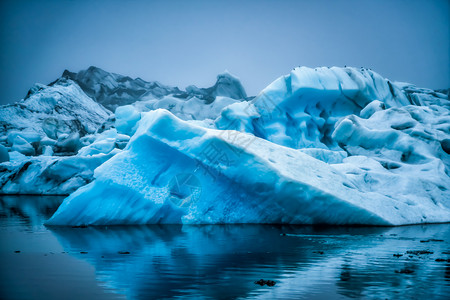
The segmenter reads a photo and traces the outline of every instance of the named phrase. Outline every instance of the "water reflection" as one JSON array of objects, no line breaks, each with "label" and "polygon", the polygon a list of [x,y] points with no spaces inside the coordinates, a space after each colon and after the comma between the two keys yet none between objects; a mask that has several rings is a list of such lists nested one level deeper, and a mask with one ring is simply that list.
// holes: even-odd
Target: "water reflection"
[{"label": "water reflection", "polygon": [[[41,227],[45,218],[50,216],[57,200],[50,198],[40,198],[39,205],[31,200],[20,199],[16,201],[0,199],[2,228],[16,226],[35,232],[43,229],[57,238],[59,248],[81,262],[87,263],[95,268],[96,282],[105,290],[134,299],[192,298],[197,299],[344,299],[352,298],[371,299],[446,299],[450,294],[450,262],[435,262],[436,258],[450,258],[450,224],[390,228],[376,227],[337,227],[245,225],[185,226],[174,225],[93,227],[83,228],[59,227]],[[254,281],[262,278],[275,280],[277,284],[273,287],[255,285]],[[406,254],[412,250],[429,250],[432,254]],[[21,219],[20,226],[10,220]],[[401,270],[410,270],[409,275]]]},{"label": "water reflection", "polygon": [[[421,238],[440,238],[449,236],[449,225],[420,226],[393,228],[329,228],[256,225],[166,226],[107,227],[91,227],[83,229],[61,228],[51,228],[65,249],[74,255],[88,261],[95,266],[99,279],[118,291],[132,298],[163,298],[181,296],[185,297],[222,299],[237,298],[310,298],[314,293],[318,296],[337,295],[353,298],[391,298],[417,297],[417,293],[443,295],[449,292],[448,263],[438,263],[433,260],[448,249],[448,242],[419,243]],[[436,253],[431,255],[394,257],[393,254],[418,249],[431,249]],[[261,278],[275,280],[278,284],[273,288],[256,286],[253,281]],[[401,274],[394,272],[406,268],[413,270],[414,274]],[[131,254],[118,254],[122,250]]]},{"label": "water reflection", "polygon": [[15,221],[28,229],[35,227],[41,227],[44,221],[51,217],[62,202],[65,197],[63,196],[33,196],[23,195],[19,196],[15,195],[0,195],[0,219],[8,219],[8,221],[2,223],[10,225]]},{"label": "water reflection", "polygon": [[[294,270],[299,261],[308,261],[308,253],[296,251],[298,247],[304,247],[312,243],[290,238],[280,239],[280,233],[293,231],[293,229],[267,226],[185,226],[167,225],[161,226],[112,227],[100,227],[74,230],[70,228],[51,228],[64,247],[76,255],[88,260],[94,265],[102,281],[110,282],[116,289],[126,291],[127,296],[148,298],[169,297],[188,295],[199,297],[226,298],[244,296],[257,288],[253,281],[265,276],[276,280],[290,270]],[[119,251],[128,251],[129,255],[119,254]],[[89,252],[81,255],[80,252]]]}]

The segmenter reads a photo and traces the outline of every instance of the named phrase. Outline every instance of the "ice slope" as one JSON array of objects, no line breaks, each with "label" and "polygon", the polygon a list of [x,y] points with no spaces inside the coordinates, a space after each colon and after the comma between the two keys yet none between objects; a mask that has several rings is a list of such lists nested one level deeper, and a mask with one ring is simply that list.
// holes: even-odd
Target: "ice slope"
[{"label": "ice slope", "polygon": [[223,110],[221,116],[216,122],[216,126],[220,129],[233,129],[249,132],[275,143],[298,149],[307,148],[340,149],[336,142],[331,136],[337,121],[344,117],[352,114],[359,116],[361,110],[374,100],[379,100],[383,108],[400,107],[408,105],[422,106],[437,105],[449,110],[450,102],[447,95],[426,89],[421,89],[409,84],[394,83],[369,69],[329,67],[315,68],[300,67],[292,70],[290,74],[280,77],[263,90],[249,105],[238,103],[230,106]]},{"label": "ice slope", "polygon": [[144,112],[159,109],[165,109],[171,112],[178,117],[184,120],[196,120],[201,121],[206,120],[214,127],[213,121],[219,116],[224,108],[232,104],[242,102],[242,100],[237,100],[229,97],[221,96],[215,97],[213,102],[209,103],[205,103],[205,100],[194,96],[188,99],[182,99],[169,95],[159,99],[154,99],[136,102],[133,105],[137,111]]},{"label": "ice slope", "polygon": [[[138,114],[143,111],[165,108],[181,118],[187,120],[208,120],[209,125],[218,116],[223,108],[233,103],[243,101],[246,96],[245,91],[239,79],[227,72],[218,75],[216,84],[209,88],[198,88],[191,85],[186,92],[177,88],[165,86],[155,82],[147,82],[139,78],[135,79],[117,74],[107,72],[96,67],[92,67],[77,73],[73,73],[66,70],[60,78],[47,86],[41,84],[37,84],[31,88],[25,99],[17,103],[0,107],[0,143],[7,147],[9,151],[17,151],[28,156],[34,156],[43,154],[46,148],[52,150],[55,155],[73,155],[86,144],[81,139],[86,135],[92,134],[123,125],[117,123],[116,116],[109,111],[106,107],[120,113],[132,103],[135,108],[134,124],[139,119]],[[120,114],[117,119],[125,120]]]},{"label": "ice slope", "polygon": [[11,160],[7,162],[0,164],[0,194],[10,194],[15,195],[20,194],[24,195],[28,194],[37,195],[68,195],[76,190],[80,187],[85,185],[93,180],[94,169],[98,167],[108,159],[113,156],[117,152],[111,152],[107,154],[101,153],[88,156],[67,156],[63,157],[47,156],[43,155],[35,157],[27,157],[17,152],[11,152]]},{"label": "ice slope", "polygon": [[55,195],[68,195],[77,189],[93,180],[94,169],[119,152],[126,146],[130,137],[126,135],[118,133],[116,129],[110,129],[100,133],[85,136],[81,139],[84,145],[76,155],[66,156],[53,156],[52,147],[46,146],[43,154],[39,156],[26,156],[16,151],[10,152],[7,161],[0,164],[0,194],[32,194]]},{"label": "ice slope", "polygon": [[[430,222],[445,222],[450,220],[450,184],[446,177],[437,178],[440,194],[432,199],[415,193],[426,182],[429,188],[434,189],[435,182],[412,176],[404,178],[400,174],[377,178],[387,184],[395,180],[410,186],[417,186],[417,189],[400,189],[400,197],[393,197],[383,191],[363,189],[365,183],[355,179],[339,169],[298,150],[278,145],[252,135],[235,131],[207,129],[179,119],[164,109],[143,114],[136,132],[125,149],[95,170],[95,181],[79,189],[67,198],[49,221],[47,225],[84,225],[164,223],[228,223],[351,224],[395,225]],[[388,171],[381,166],[380,174]],[[372,166],[373,172],[378,172],[377,166]],[[449,176],[429,171],[435,175]]]},{"label": "ice slope", "polygon": [[147,98],[160,98],[166,95],[173,94],[177,94],[182,93],[178,88],[167,86],[155,81],[150,83],[139,78],[133,79],[132,78],[114,73],[107,72],[97,67],[92,66],[87,69],[76,73],[65,70],[62,77],[68,78],[76,82],[83,90],[87,95],[108,109],[114,111],[119,106],[131,104],[139,100]]},{"label": "ice slope", "polygon": [[216,97],[221,96],[231,98],[237,100],[247,98],[246,92],[239,79],[228,72],[218,75],[216,83],[212,87],[206,88],[199,88],[193,85],[187,87],[185,91],[175,87],[164,85],[156,81],[149,82],[145,81],[140,78],[133,79],[129,77],[113,73],[107,72],[97,67],[92,66],[85,70],[76,73],[65,70],[62,77],[70,79],[76,82],[83,90],[87,95],[113,112],[117,107],[147,100],[154,100],[154,102],[166,96],[170,96],[175,100],[180,103],[193,97],[200,99],[202,103],[213,103]]},{"label": "ice slope", "polygon": [[238,78],[227,71],[223,73],[218,75],[216,83],[212,87],[206,88],[199,88],[193,85],[187,87],[186,90],[187,93],[197,97],[197,98],[202,99],[209,103],[214,102],[215,98],[219,96],[226,97],[237,100],[242,99],[246,99],[247,95],[243,86]]},{"label": "ice slope", "polygon": [[[156,82],[147,82],[142,80],[107,72],[95,67],[76,73],[65,71],[62,77],[47,86],[38,84],[32,87],[25,99],[15,104],[0,107],[0,190],[0,194],[23,193],[50,194],[66,194],[92,180],[93,169],[101,163],[85,164],[86,157],[104,154],[111,156],[124,148],[133,133],[140,118],[140,112],[162,108],[166,108],[181,118],[187,120],[197,120],[202,124],[213,127],[213,121],[224,107],[230,104],[242,101],[229,97],[245,97],[245,91],[237,78],[228,73],[221,74],[213,87],[204,89],[191,86],[192,91],[188,93],[175,88],[164,86]],[[71,174],[75,183],[71,188],[59,187],[65,181],[53,180],[43,176],[46,180],[44,185],[38,176],[47,168],[46,162],[50,160],[57,161],[67,160],[71,156],[72,165],[79,163],[80,168],[76,168],[77,172]],[[1,163],[9,161],[9,153],[13,153],[12,158],[20,158],[20,164],[14,159],[5,165]],[[111,108],[117,106],[113,114],[101,105]],[[36,172],[23,171],[24,164],[28,170],[40,170]],[[132,101],[133,105],[124,105]]]},{"label": "ice slope", "polygon": [[[69,197],[77,200],[61,206],[68,221],[89,224],[148,223],[269,223],[402,224],[450,221],[449,206],[450,176],[450,103],[447,91],[435,91],[389,80],[368,69],[344,68],[295,68],[291,73],[276,80],[253,99],[247,97],[240,81],[229,73],[219,74],[215,86],[203,89],[191,86],[184,91],[115,74],[93,67],[78,73],[65,72],[63,77],[48,86],[35,85],[23,101],[0,109],[0,146],[2,151],[0,167],[0,193],[67,194],[92,181],[94,169],[111,157],[120,154],[99,168],[94,182]],[[105,101],[114,107],[121,98],[124,102],[112,114],[96,101]],[[93,199],[89,204],[79,200],[78,193]],[[118,171],[114,180],[109,179],[108,168]],[[295,162],[285,162],[283,152],[294,157]],[[311,172],[324,179],[314,181]],[[126,200],[135,201],[137,209]],[[97,208],[83,210],[83,205]],[[131,137],[132,143],[122,152]],[[97,211],[99,216],[87,215]]]},{"label": "ice slope", "polygon": [[[450,103],[448,95],[430,90],[416,87],[410,84],[390,82],[371,70],[350,68],[320,68],[312,69],[303,67],[294,69],[291,73],[278,79],[261,92],[252,102],[233,104],[223,110],[220,117],[216,122],[216,127],[224,129],[234,129],[251,133],[278,144],[298,149],[304,153],[328,163],[353,180],[357,189],[364,192],[376,192],[406,203],[411,203],[413,198],[423,203],[447,201],[450,197],[448,193],[450,178]],[[428,218],[423,216],[423,223]]]},{"label": "ice slope", "polygon": [[14,150],[30,156],[42,154],[46,146],[51,146],[54,152],[64,154],[75,154],[80,145],[78,140],[85,135],[94,133],[109,116],[110,112],[87,96],[76,83],[70,80],[61,79],[47,86],[38,83],[31,89],[25,99],[14,104],[0,106],[0,142]]}]

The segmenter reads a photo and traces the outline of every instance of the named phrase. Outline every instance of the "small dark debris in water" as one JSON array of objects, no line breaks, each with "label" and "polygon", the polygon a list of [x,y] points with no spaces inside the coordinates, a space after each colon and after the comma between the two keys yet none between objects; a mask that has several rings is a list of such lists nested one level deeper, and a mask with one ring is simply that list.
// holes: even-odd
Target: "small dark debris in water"
[{"label": "small dark debris in water", "polygon": [[84,251],[80,251],[80,254],[88,254],[88,252]]},{"label": "small dark debris in water", "polygon": [[276,283],[276,282],[271,280],[267,280],[266,283],[267,286],[271,287],[275,285]]},{"label": "small dark debris in water", "polygon": [[351,278],[351,273],[348,271],[344,271],[341,273],[340,280],[343,281],[349,281]]},{"label": "small dark debris in water", "polygon": [[68,252],[63,251],[60,253],[64,254]]},{"label": "small dark debris in water", "polygon": [[130,254],[130,252],[126,251],[118,251],[118,254]]},{"label": "small dark debris in water", "polygon": [[434,252],[426,250],[410,250],[405,253],[410,254],[417,255],[428,254],[433,254]]},{"label": "small dark debris in water", "polygon": [[442,254],[446,254],[450,255],[450,251],[446,251],[442,252]]},{"label": "small dark debris in water", "polygon": [[21,253],[21,251],[20,250],[16,250],[16,251],[13,252],[15,253]]},{"label": "small dark debris in water", "polygon": [[104,258],[104,256],[101,256],[101,258]]},{"label": "small dark debris in water", "polygon": [[444,242],[444,240],[440,239],[428,239],[426,240],[420,240],[421,243],[436,242]]},{"label": "small dark debris in water", "polygon": [[313,251],[313,253],[317,253],[322,255],[323,254],[325,253],[322,251]]},{"label": "small dark debris in water", "polygon": [[404,255],[402,254],[400,254],[396,253],[398,254],[393,254],[394,257],[400,257]]},{"label": "small dark debris in water", "polygon": [[408,269],[409,268],[405,268],[400,270],[395,270],[395,273],[404,274],[410,274],[414,273],[414,270]]},{"label": "small dark debris in water", "polygon": [[85,225],[79,225],[75,226],[72,226],[72,228],[86,228],[89,226]]},{"label": "small dark debris in water", "polygon": [[390,234],[390,236],[397,236],[397,234]]},{"label": "small dark debris in water", "polygon": [[436,258],[438,259],[435,259],[436,262],[450,262],[450,259]]},{"label": "small dark debris in water", "polygon": [[267,280],[261,279],[259,280],[254,282],[254,283],[259,285],[262,286],[266,285],[270,287],[275,286],[276,282],[271,280]]},{"label": "small dark debris in water", "polygon": [[286,233],[282,233],[281,236],[286,236]]}]

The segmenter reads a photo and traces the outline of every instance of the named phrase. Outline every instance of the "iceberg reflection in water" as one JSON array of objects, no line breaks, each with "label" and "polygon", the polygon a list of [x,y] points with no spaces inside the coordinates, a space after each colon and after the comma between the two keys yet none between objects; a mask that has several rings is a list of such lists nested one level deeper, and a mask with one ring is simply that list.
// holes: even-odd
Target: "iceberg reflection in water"
[{"label": "iceberg reflection in water", "polygon": [[[96,277],[83,276],[89,272],[81,267],[74,273],[58,277],[49,271],[46,276],[38,276],[35,283],[43,289],[51,281],[58,280],[59,284],[70,286],[73,282],[90,280],[98,288],[82,291],[86,294],[102,298],[152,299],[165,298],[226,299],[345,299],[349,298],[398,299],[446,299],[450,294],[450,262],[434,260],[450,258],[450,224],[396,227],[333,227],[249,225],[222,225],[190,226],[172,225],[89,227],[85,228],[57,227],[43,227],[42,223],[56,207],[54,198],[29,197],[26,201],[21,198],[1,197],[0,234],[2,239],[1,254],[3,263],[14,257],[15,262],[9,270],[3,269],[1,278],[4,286],[13,280],[9,275],[18,269],[27,267],[26,255],[34,255],[34,260],[46,259],[46,264],[58,264],[59,269],[67,268],[67,262],[78,265],[87,265]],[[253,282],[260,279],[275,280],[275,287],[259,286]],[[52,293],[42,294],[48,299],[57,299],[65,294],[63,289],[60,294]],[[431,254],[406,254],[415,250],[429,250]],[[16,254],[11,251],[19,247],[23,252]],[[24,245],[32,237],[33,245]],[[24,298],[18,293],[11,298]],[[33,220],[34,226],[30,226],[28,220]],[[56,254],[43,256],[51,251]],[[34,288],[24,285],[25,290]]]},{"label": "iceberg reflection in water", "polygon": [[[86,260],[95,267],[99,281],[104,282],[107,288],[116,290],[132,298],[161,298],[187,295],[197,298],[286,298],[290,297],[309,298],[314,295],[320,298],[337,297],[391,298],[396,296],[409,298],[420,294],[424,296],[432,294],[444,296],[450,290],[450,263],[435,262],[435,256],[447,256],[440,253],[450,249],[448,241],[440,242],[439,238],[450,236],[450,225],[442,225],[393,228],[337,228],[281,227],[258,225],[154,226],[67,228],[50,228],[64,247],[78,257]],[[393,257],[394,254],[418,249],[429,249],[433,251],[432,255]],[[277,284],[273,287],[261,287],[253,283],[260,278],[275,280]],[[402,274],[394,272],[405,268],[413,270],[413,274]],[[437,240],[421,244],[420,239],[431,239]]]}]

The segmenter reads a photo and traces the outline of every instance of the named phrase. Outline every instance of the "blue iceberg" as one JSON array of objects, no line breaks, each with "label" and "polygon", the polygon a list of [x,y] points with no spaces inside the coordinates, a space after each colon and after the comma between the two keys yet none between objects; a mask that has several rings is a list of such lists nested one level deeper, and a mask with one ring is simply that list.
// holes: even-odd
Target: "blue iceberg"
[{"label": "blue iceberg", "polygon": [[450,119],[449,115],[450,102],[447,95],[403,83],[394,83],[367,69],[343,68],[321,68],[313,69],[301,67],[276,80],[251,101],[236,101],[223,108],[218,117],[213,121],[182,120],[166,109],[158,109],[140,113],[127,133],[133,135],[125,148],[95,170],[94,181],[80,188],[66,199],[46,225],[57,225],[183,224],[273,223],[284,224],[348,224],[399,225],[450,221]]}]

